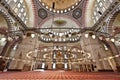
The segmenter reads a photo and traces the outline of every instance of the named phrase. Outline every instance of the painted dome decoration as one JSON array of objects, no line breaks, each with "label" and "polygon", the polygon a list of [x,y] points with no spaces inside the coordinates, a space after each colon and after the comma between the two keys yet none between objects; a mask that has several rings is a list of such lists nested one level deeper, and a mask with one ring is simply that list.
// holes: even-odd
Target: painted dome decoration
[{"label": "painted dome decoration", "polygon": [[47,9],[52,12],[57,13],[65,13],[74,9],[75,7],[76,9],[77,4],[78,6],[81,1],[82,0],[39,0],[42,5]]}]

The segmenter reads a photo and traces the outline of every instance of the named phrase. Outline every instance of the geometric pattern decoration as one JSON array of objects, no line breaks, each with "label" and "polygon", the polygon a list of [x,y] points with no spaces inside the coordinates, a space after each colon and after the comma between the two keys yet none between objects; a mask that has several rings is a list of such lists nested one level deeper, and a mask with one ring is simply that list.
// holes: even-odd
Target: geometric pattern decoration
[{"label": "geometric pattern decoration", "polygon": [[38,16],[43,19],[45,19],[47,16],[47,11],[45,9],[41,8],[38,10]]},{"label": "geometric pattern decoration", "polygon": [[74,18],[77,19],[81,17],[82,15],[82,10],[79,8],[78,8],[74,10],[72,15],[73,15]]}]

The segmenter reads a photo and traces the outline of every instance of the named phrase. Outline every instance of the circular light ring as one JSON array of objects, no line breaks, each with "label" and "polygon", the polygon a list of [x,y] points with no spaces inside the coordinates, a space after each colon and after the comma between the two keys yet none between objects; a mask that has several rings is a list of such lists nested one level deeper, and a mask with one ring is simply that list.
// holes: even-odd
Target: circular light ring
[{"label": "circular light ring", "polygon": [[81,1],[82,0],[80,0],[73,5],[71,5],[71,6],[64,9],[53,9],[47,5],[41,0],[39,0],[41,5],[45,8],[51,12],[57,13],[60,14],[68,12],[74,9],[78,6]]},{"label": "circular light ring", "polygon": [[40,40],[44,42],[76,42],[80,41],[80,37],[76,37],[76,36],[69,38],[62,38],[64,39],[58,38],[52,38],[46,37],[45,34],[42,38],[40,35],[39,40]]}]

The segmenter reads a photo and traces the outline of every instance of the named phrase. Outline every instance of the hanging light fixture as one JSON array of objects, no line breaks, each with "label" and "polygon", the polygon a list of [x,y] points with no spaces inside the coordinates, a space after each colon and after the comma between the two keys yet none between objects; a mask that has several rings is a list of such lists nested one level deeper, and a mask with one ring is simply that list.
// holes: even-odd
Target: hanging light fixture
[{"label": "hanging light fixture", "polygon": [[69,33],[68,36],[71,37],[71,33]]},{"label": "hanging light fixture", "polygon": [[50,32],[49,35],[52,39],[53,35],[52,32],[51,34]]},{"label": "hanging light fixture", "polygon": [[115,42],[115,39],[113,38],[110,39],[112,40],[110,41]]},{"label": "hanging light fixture", "polygon": [[89,34],[87,33],[85,33],[85,37],[88,38],[89,36]]},{"label": "hanging light fixture", "polygon": [[99,36],[99,39],[102,40],[103,40],[103,36]]},{"label": "hanging light fixture", "polygon": [[107,41],[109,41],[111,39],[108,37],[104,39]]},{"label": "hanging light fixture", "polygon": [[6,38],[1,38],[1,41],[4,41],[2,42],[6,41]]},{"label": "hanging light fixture", "polygon": [[35,34],[31,34],[31,38],[34,38],[35,36]]},{"label": "hanging light fixture", "polygon": [[80,35],[82,34],[78,34],[78,37],[82,36]]},{"label": "hanging light fixture", "polygon": [[96,35],[92,35],[92,38],[95,39],[96,37]]},{"label": "hanging light fixture", "polygon": [[8,41],[13,41],[13,38],[9,37],[8,38],[7,37]]}]

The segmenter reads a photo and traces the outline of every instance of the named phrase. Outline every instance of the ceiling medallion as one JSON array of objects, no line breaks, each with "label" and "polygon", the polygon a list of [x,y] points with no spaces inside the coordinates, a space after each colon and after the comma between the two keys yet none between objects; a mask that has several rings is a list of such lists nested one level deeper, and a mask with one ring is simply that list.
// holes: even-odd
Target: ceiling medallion
[{"label": "ceiling medallion", "polygon": [[48,10],[55,13],[65,13],[70,11],[74,9],[74,7],[75,9],[77,5],[78,6],[81,1],[82,0],[39,0],[41,5],[43,6]]},{"label": "ceiling medallion", "polygon": [[45,19],[47,16],[47,11],[42,8],[41,7],[38,11],[38,16],[43,19]]},{"label": "ceiling medallion", "polygon": [[79,8],[78,8],[74,10],[72,15],[74,15],[72,16],[76,19],[80,18],[82,14],[82,10]]}]

